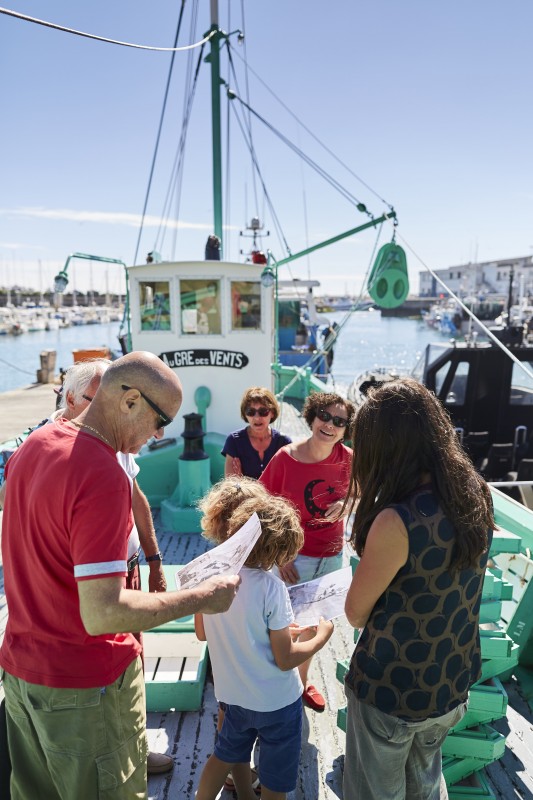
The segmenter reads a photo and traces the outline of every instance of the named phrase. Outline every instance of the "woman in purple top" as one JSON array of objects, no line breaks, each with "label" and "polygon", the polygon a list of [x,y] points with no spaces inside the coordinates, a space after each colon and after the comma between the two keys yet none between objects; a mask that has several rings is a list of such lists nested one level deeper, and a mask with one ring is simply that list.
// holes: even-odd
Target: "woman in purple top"
[{"label": "woman in purple top", "polygon": [[226,459],[225,468],[225,477],[236,474],[258,479],[275,453],[284,446],[291,443],[291,439],[270,426],[279,416],[279,405],[274,395],[270,390],[260,387],[252,387],[245,392],[242,398],[240,408],[242,419],[248,423],[246,427],[233,432],[227,437],[224,447],[221,452]]}]

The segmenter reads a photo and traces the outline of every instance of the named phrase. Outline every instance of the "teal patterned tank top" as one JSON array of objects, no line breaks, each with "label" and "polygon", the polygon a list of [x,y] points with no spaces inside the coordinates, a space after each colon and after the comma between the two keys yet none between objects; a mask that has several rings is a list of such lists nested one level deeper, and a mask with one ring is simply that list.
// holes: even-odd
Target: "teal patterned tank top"
[{"label": "teal patterned tank top", "polygon": [[[479,566],[451,573],[448,569],[453,555],[455,536],[454,527],[445,515],[430,485],[425,485],[406,498],[404,502],[391,506],[399,514],[407,529],[409,544],[408,559],[374,607],[354,651],[346,681],[360,701],[370,704],[382,711],[405,720],[414,721],[444,715],[466,700],[469,688],[481,676],[481,660],[479,634],[479,613],[487,553],[482,555]],[[489,547],[493,535],[489,531]]]}]

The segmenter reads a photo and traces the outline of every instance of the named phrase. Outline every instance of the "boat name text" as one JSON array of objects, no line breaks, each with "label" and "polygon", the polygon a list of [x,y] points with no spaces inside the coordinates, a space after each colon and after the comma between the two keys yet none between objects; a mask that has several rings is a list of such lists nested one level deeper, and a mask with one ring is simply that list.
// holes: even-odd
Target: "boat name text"
[{"label": "boat name text", "polygon": [[167,366],[173,368],[207,366],[214,367],[224,367],[236,369],[241,369],[246,366],[250,362],[248,356],[241,352],[215,349],[192,349],[188,350],[170,351],[160,354],[160,357]]}]

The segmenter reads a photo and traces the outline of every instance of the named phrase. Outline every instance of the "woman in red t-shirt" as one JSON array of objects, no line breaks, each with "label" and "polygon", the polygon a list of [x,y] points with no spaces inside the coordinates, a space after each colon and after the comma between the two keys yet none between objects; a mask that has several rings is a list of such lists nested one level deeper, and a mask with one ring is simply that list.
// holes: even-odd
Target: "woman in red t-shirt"
[{"label": "woman in red t-shirt", "polygon": [[[279,570],[280,577],[288,584],[295,584],[311,580],[341,568],[344,539],[344,519],[339,517],[348,490],[351,470],[352,452],[343,442],[354,416],[353,404],[334,393],[313,393],[307,398],[302,414],[311,429],[311,436],[302,442],[289,444],[274,455],[259,479],[271,493],[287,498],[298,508],[305,537],[304,546],[295,560]],[[325,707],[325,700],[313,685],[307,683],[310,660],[299,667],[304,688],[303,698],[311,708],[322,711]]]}]

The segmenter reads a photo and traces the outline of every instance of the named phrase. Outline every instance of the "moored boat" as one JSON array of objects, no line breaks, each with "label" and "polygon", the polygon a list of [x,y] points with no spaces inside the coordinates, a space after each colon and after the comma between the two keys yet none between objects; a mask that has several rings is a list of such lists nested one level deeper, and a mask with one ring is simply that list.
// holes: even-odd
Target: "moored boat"
[{"label": "moored boat", "polygon": [[[200,553],[205,544],[198,534],[198,516],[194,502],[207,486],[222,474],[220,451],[225,434],[238,425],[238,401],[243,389],[253,384],[273,385],[281,397],[296,404],[285,407],[280,424],[297,437],[299,418],[292,410],[312,390],[320,391],[325,385],[316,380],[307,355],[303,367],[278,364],[279,340],[276,334],[276,305],[281,299],[276,290],[279,262],[267,259],[267,264],[246,264],[221,260],[191,261],[157,261],[128,267],[129,309],[126,345],[135,349],[150,349],[182,375],[185,392],[180,418],[159,445],[146,447],[139,458],[140,480],[155,510],[159,538],[171,579],[176,566]],[[148,656],[159,661],[152,671],[152,709],[148,724],[151,747],[170,750],[178,765],[172,778],[151,778],[150,797],[193,796],[201,766],[211,749],[215,730],[216,703],[210,682],[203,688],[206,672],[205,650],[198,655],[182,651],[168,656],[181,664],[166,672],[163,653]],[[317,668],[324,676],[330,711],[322,717],[307,715],[298,789],[294,796],[302,800],[342,795],[342,687],[333,680],[333,673],[342,674],[342,663],[351,654],[353,631],[340,622],[332,646],[316,660]],[[485,728],[456,738],[448,754],[447,775],[450,785],[477,771],[502,752],[505,739]],[[489,638],[492,653],[485,674],[488,682],[514,667],[516,652],[507,631],[512,621],[508,611],[505,625],[499,626],[498,608],[505,582],[494,573],[491,583],[489,622],[497,631]],[[499,497],[500,525],[509,517],[508,528],[519,518],[525,535],[530,518]],[[190,620],[153,634],[166,645],[175,635],[190,643]],[[529,547],[527,536],[511,532],[500,540],[500,552],[511,546],[511,555]],[[489,696],[491,719],[507,702],[496,684],[479,691]],[[183,459],[186,441],[195,441],[197,458]],[[457,366],[443,382],[448,402]],[[486,724],[487,714],[478,713],[473,728]],[[201,709],[190,710],[191,696],[200,697]],[[526,621],[520,630],[525,645],[530,634]],[[160,701],[157,690],[166,695],[166,706],[155,710]],[[221,218],[215,222],[215,231],[222,232]]]}]

